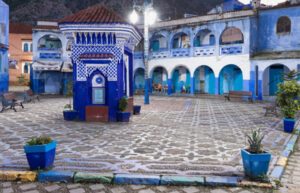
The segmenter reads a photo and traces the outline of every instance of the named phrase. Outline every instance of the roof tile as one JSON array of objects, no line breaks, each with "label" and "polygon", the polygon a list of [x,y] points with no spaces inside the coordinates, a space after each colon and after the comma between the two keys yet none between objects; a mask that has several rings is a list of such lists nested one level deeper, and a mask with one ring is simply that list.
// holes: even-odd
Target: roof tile
[{"label": "roof tile", "polygon": [[126,23],[126,21],[124,19],[114,12],[110,10],[104,6],[100,4],[99,4],[97,5],[96,5],[80,11],[74,14],[67,16],[60,20],[59,19],[59,23]]}]

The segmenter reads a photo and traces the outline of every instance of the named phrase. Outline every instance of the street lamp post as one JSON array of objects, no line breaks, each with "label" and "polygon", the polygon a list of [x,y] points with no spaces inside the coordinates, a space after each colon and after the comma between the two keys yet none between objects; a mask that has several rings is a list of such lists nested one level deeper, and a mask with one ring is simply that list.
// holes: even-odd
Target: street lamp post
[{"label": "street lamp post", "polygon": [[144,20],[144,55],[145,75],[145,85],[144,100],[144,104],[150,104],[149,90],[150,82],[148,71],[148,67],[149,49],[149,26],[153,24],[154,24],[157,15],[153,8],[153,0],[144,0],[144,4],[141,6],[137,6],[134,2],[134,9],[131,15],[130,14],[130,19],[132,23],[136,23],[138,20],[138,16],[136,12],[136,9],[141,12],[143,12]]}]

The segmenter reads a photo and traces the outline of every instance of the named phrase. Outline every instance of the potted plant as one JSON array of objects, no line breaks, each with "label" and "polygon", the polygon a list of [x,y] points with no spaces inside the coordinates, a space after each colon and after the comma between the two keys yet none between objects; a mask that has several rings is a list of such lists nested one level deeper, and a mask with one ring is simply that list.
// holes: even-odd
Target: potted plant
[{"label": "potted plant", "polygon": [[128,104],[127,98],[126,97],[122,97],[119,101],[119,106],[118,104],[119,110],[117,113],[117,121],[122,122],[129,122],[130,118],[130,112],[125,112],[127,108]]},{"label": "potted plant", "polygon": [[286,106],[281,107],[281,111],[284,116],[283,123],[284,127],[284,131],[290,133],[292,133],[294,129],[296,120],[295,119],[296,113],[298,112],[299,108],[299,104],[297,100],[293,100],[295,101],[291,101],[290,104],[284,105]]},{"label": "potted plant", "polygon": [[141,106],[139,105],[134,105],[134,107],[133,112],[134,110],[133,114],[135,115],[139,115],[141,110]]},{"label": "potted plant", "polygon": [[[284,131],[289,133],[293,132],[294,127],[295,123],[295,117],[297,113],[300,109],[300,105],[299,104],[298,99],[300,92],[300,86],[297,81],[297,80],[289,78],[290,79],[285,79],[285,82],[279,84],[278,87],[277,98],[276,100],[277,104],[280,108],[281,112],[284,117],[283,122],[284,127]],[[290,76],[288,73],[287,77],[292,77],[292,73]]]},{"label": "potted plant", "polygon": [[69,121],[71,121],[77,119],[78,114],[76,110],[75,112],[72,107],[72,102],[73,90],[73,86],[72,82],[70,82],[67,84],[66,97],[70,98],[69,99],[69,104],[67,104],[64,106],[63,117],[64,115],[64,120]]},{"label": "potted plant", "polygon": [[24,147],[24,149],[27,159],[29,165],[31,170],[48,169],[52,167],[54,162],[56,150],[56,141],[53,140],[49,137],[41,136],[39,137],[35,137],[28,141]]},{"label": "potted plant", "polygon": [[262,142],[264,138],[264,135],[262,135],[260,129],[256,130],[252,130],[251,135],[247,135],[247,140],[249,144],[249,147],[241,150],[241,154],[243,162],[244,171],[246,176],[253,180],[256,180],[266,175],[268,171],[271,158],[271,154],[264,151],[262,146]]}]

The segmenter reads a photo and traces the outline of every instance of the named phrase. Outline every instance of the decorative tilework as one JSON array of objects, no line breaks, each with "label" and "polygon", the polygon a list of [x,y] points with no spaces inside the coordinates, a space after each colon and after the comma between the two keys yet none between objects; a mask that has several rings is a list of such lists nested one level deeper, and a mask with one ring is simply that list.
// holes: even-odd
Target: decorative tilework
[{"label": "decorative tilework", "polygon": [[[73,45],[73,49],[72,57],[73,61],[77,64],[77,81],[86,81],[88,76],[94,71],[98,69],[99,70],[107,77],[108,81],[117,81],[117,66],[119,62],[122,58],[123,57],[123,53],[121,48],[114,45],[99,46],[91,45]],[[106,65],[101,64],[97,65],[97,64],[94,65],[84,64],[82,60],[80,60],[80,55],[84,54],[85,53],[104,53],[113,54],[114,56],[110,63]]]}]

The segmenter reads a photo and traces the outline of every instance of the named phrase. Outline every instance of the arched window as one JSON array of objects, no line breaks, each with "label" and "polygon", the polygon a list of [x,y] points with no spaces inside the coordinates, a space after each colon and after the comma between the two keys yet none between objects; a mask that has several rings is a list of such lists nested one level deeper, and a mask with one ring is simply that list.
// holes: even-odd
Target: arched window
[{"label": "arched window", "polygon": [[282,17],[280,17],[277,22],[277,33],[290,33],[291,31],[291,21],[288,17],[284,16]]},{"label": "arched window", "polygon": [[60,49],[62,48],[62,44],[60,39],[55,35],[47,35],[43,36],[43,37],[39,39],[38,44],[38,49],[47,50],[55,50]]},{"label": "arched window", "polygon": [[194,47],[211,46],[215,45],[215,37],[209,29],[205,29],[200,31],[196,34],[194,41]]},{"label": "arched window", "polygon": [[24,43],[23,46],[23,50],[24,52],[28,52],[29,51],[29,47],[28,43]]},{"label": "arched window", "polygon": [[150,43],[150,50],[156,52],[154,51],[159,51],[160,49],[164,49],[168,47],[167,44],[167,40],[163,35],[159,34],[156,34],[151,38]]},{"label": "arched window", "polygon": [[72,46],[74,43],[74,39],[69,39],[71,40],[68,40],[66,48],[66,51],[71,51],[72,47]]},{"label": "arched window", "polygon": [[30,69],[30,63],[29,62],[25,62],[23,65],[23,73],[25,74],[29,74],[30,70],[29,67]]},{"label": "arched window", "polygon": [[29,62],[25,62],[23,65],[23,73],[25,74],[29,74],[30,72],[30,63]]},{"label": "arched window", "polygon": [[189,48],[190,46],[190,38],[187,34],[182,32],[183,33],[179,33],[174,36],[172,42],[172,47],[173,49],[182,48]]},{"label": "arched window", "polygon": [[243,35],[241,31],[240,30],[240,29],[233,27],[228,27],[230,28],[226,28],[223,32],[221,36],[221,40],[220,41],[221,45],[236,44],[240,44],[244,43]]}]

